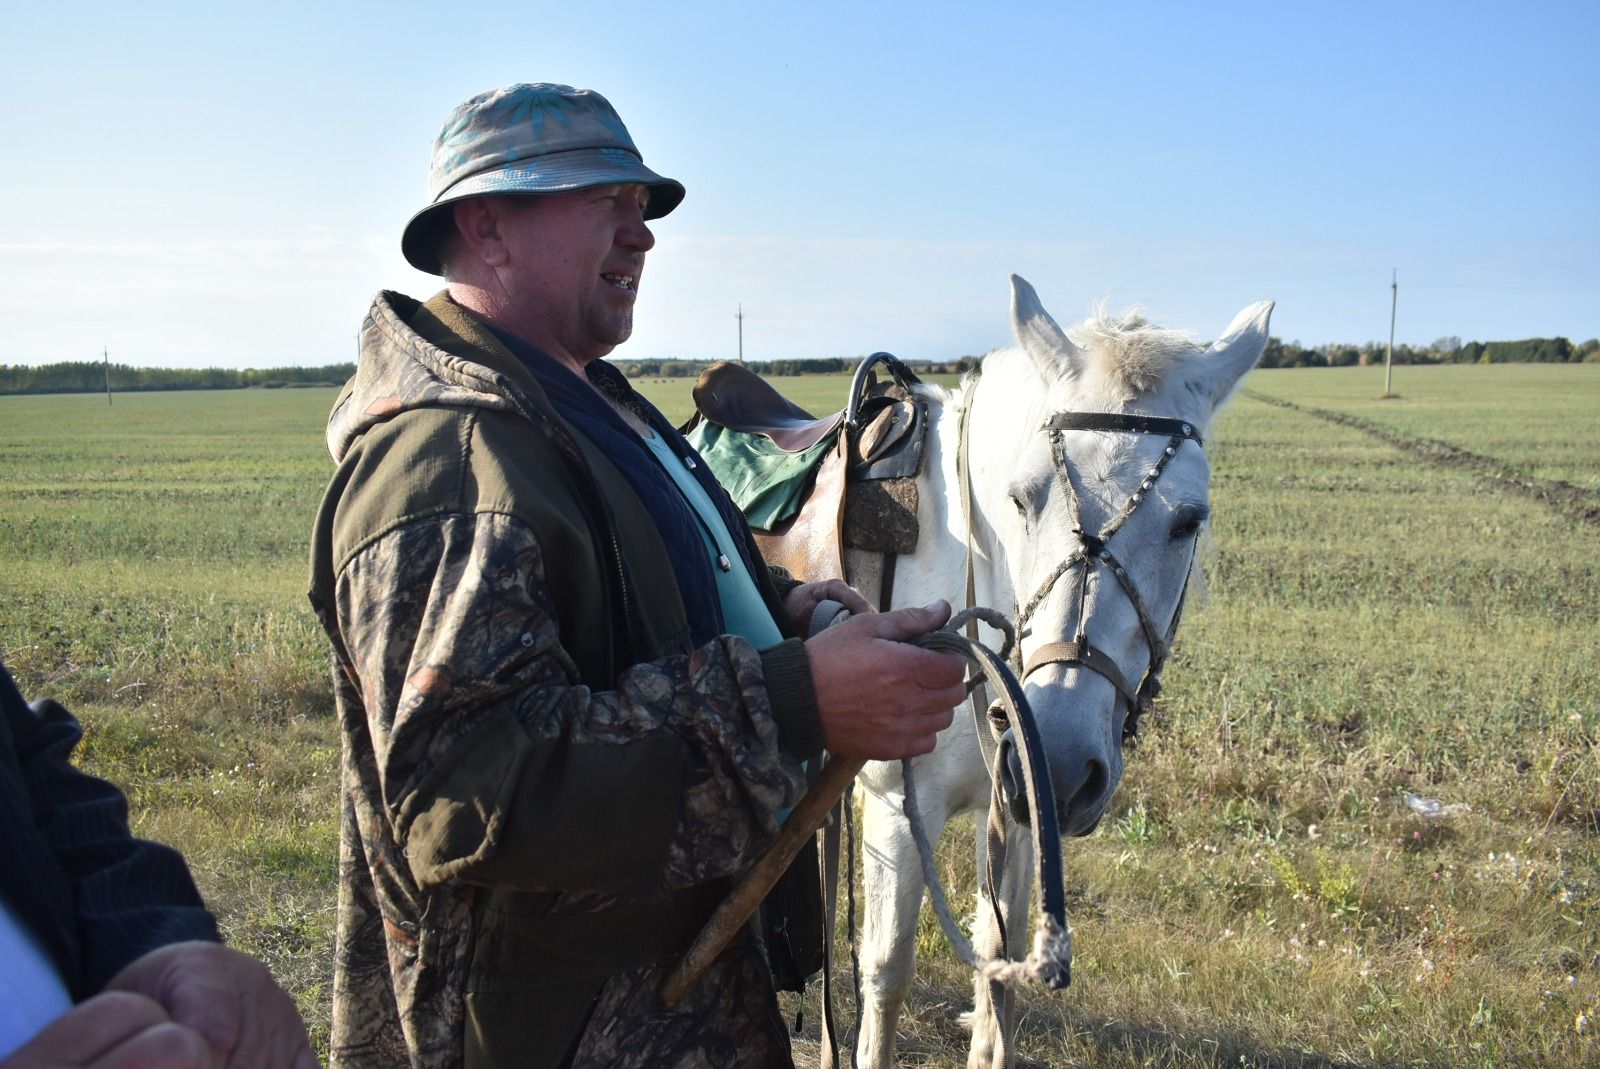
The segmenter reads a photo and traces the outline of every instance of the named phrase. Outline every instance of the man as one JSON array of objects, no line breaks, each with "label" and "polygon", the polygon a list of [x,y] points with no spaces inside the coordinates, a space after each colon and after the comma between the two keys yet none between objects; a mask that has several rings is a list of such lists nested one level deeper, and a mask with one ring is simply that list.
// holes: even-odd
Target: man
[{"label": "man", "polygon": [[[648,169],[611,105],[595,93],[540,83],[485,92],[455,110],[434,145],[429,204],[408,224],[401,244],[411,264],[445,277],[449,288],[426,303],[384,292],[364,321],[358,370],[334,407],[327,438],[338,466],[314,530],[311,599],[333,642],[343,745],[342,874],[331,1052],[335,1066],[789,1066],[768,957],[796,987],[814,967],[815,920],[793,912],[729,948],[685,1002],[668,1011],[655,994],[659,980],[733,881],[764,852],[823,747],[838,755],[890,759],[927,752],[963,694],[961,661],[904,642],[945,622],[948,605],[876,616],[844,583],[776,587],[740,516],[679,435],[602,358],[628,336],[654,220],[682,201],[683,186]],[[804,623],[821,597],[843,601],[859,615],[802,642]]]},{"label": "man", "polygon": [[126,801],[116,787],[75,770],[67,758],[83,733],[76,721],[56,702],[44,701],[31,708],[0,664],[0,1005],[0,1069],[252,1069],[310,1069],[316,1065],[299,1013],[262,964],[218,944],[217,930],[178,854],[164,846],[135,839],[128,830]]}]

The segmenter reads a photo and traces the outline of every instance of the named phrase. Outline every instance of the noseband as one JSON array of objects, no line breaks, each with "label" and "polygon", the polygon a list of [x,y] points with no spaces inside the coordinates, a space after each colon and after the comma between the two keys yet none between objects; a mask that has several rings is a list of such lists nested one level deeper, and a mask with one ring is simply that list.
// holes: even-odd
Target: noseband
[{"label": "noseband", "polygon": [[[1136,735],[1139,719],[1160,692],[1160,679],[1182,612],[1185,597],[1182,592],[1164,633],[1159,631],[1125,566],[1113,554],[1108,545],[1147,496],[1186,439],[1204,447],[1200,435],[1191,423],[1176,419],[1117,413],[1063,412],[1051,416],[1040,429],[1049,432],[1054,470],[1068,502],[1080,546],[1054,569],[1019,612],[1016,623],[1019,639],[1028,633],[1028,621],[1062,577],[1082,563],[1077,573],[1078,633],[1073,641],[1048,643],[1033,651],[1022,668],[1022,679],[1048,664],[1077,665],[1095,672],[1107,680],[1126,701],[1128,710],[1121,733],[1124,740]],[[1116,516],[1098,534],[1084,530],[1081,505],[1072,480],[1062,432],[1072,430],[1167,435],[1170,441]],[[1091,643],[1087,635],[1087,595],[1090,572],[1101,565],[1122,588],[1136,612],[1147,642],[1149,661],[1137,687],[1130,683],[1113,659]],[[1190,569],[1195,555],[1191,544]]]}]

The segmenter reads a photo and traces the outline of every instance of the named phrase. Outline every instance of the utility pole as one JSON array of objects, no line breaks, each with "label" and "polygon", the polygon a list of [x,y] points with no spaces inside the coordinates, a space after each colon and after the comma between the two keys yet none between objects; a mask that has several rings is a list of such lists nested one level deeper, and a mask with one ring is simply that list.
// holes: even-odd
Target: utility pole
[{"label": "utility pole", "polygon": [[1396,314],[1397,302],[1397,267],[1393,273],[1392,279],[1391,326],[1388,347],[1386,351],[1386,369],[1384,397],[1392,397],[1392,360]]},{"label": "utility pole", "polygon": [[108,407],[112,407],[112,395],[109,374],[109,367],[108,350],[103,347],[103,362],[105,381],[105,385],[108,403]]},{"label": "utility pole", "polygon": [[738,306],[738,311],[735,317],[738,322],[738,362],[743,364],[742,322],[744,317],[742,311],[742,301]]}]

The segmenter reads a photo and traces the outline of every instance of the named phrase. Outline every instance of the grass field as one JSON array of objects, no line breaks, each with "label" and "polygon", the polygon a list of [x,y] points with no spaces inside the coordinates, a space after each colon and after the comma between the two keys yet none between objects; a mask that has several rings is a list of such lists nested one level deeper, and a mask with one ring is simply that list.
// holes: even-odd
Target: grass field
[{"label": "grass field", "polygon": [[[1207,442],[1215,473],[1207,597],[1187,614],[1164,699],[1129,759],[1125,782],[1101,831],[1066,850],[1077,960],[1068,992],[1025,996],[1021,1048],[1026,1064],[1110,1067],[1600,1066],[1600,531],[1600,420],[1600,365],[1396,368],[1396,399],[1379,400],[1381,369],[1255,372]],[[264,958],[298,997],[319,1039],[325,1039],[333,902],[337,748],[321,637],[304,604],[306,533],[330,467],[320,433],[331,390],[140,395],[0,398],[0,652],[29,696],[59,696],[89,725],[83,763],[129,789],[141,833],[182,847],[232,941]],[[926,916],[915,1004],[903,1024],[902,1065],[961,1066],[966,1042],[954,1020],[969,986]],[[816,412],[842,404],[842,378],[781,380],[785,393]],[[946,879],[963,895],[975,887],[965,835],[946,840]],[[673,417],[687,414],[687,379],[642,384]],[[1438,821],[1411,812],[1407,793],[1462,807]]]}]

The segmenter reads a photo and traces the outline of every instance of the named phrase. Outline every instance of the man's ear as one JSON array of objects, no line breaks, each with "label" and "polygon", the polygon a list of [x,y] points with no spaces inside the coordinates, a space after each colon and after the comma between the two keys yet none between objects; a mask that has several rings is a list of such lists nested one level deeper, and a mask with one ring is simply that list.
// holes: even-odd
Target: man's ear
[{"label": "man's ear", "polygon": [[452,239],[465,254],[489,266],[503,266],[507,259],[507,249],[502,235],[501,222],[503,217],[502,204],[494,196],[463,199],[453,204],[452,213],[455,233],[446,237],[446,246]]}]

